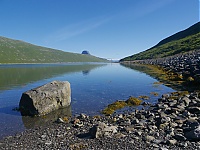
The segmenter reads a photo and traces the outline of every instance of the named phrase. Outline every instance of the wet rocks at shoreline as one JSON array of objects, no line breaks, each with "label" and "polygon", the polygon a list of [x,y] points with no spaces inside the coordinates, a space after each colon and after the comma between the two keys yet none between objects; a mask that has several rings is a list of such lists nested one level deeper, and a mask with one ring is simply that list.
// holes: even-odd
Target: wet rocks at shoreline
[{"label": "wet rocks at shoreline", "polygon": [[165,94],[159,99],[157,104],[149,107],[148,109],[136,110],[132,112],[107,116],[89,116],[82,114],[69,118],[61,118],[56,122],[47,124],[46,126],[28,130],[15,136],[5,138],[4,140],[0,141],[0,149],[155,149],[159,150],[176,149],[200,149],[200,102],[199,93],[191,93],[185,95],[177,92],[175,93]]},{"label": "wet rocks at shoreline", "polygon": [[200,64],[199,66],[200,58],[200,50],[195,50],[182,54],[182,53],[167,57],[163,58],[152,59],[142,60],[129,61],[120,63],[136,63],[143,64],[158,65],[162,67],[166,70],[174,72],[178,74],[187,80],[194,80],[200,82]]}]

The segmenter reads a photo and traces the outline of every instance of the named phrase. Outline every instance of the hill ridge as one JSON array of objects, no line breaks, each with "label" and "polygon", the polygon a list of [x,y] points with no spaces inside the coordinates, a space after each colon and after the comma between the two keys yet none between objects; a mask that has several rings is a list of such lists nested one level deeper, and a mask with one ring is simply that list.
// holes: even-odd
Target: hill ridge
[{"label": "hill ridge", "polygon": [[35,45],[24,41],[12,39],[6,37],[0,36],[0,63],[47,63],[51,63],[70,62],[107,62],[107,60],[105,59],[90,55],[84,55],[76,53],[68,52],[66,52],[61,50]]},{"label": "hill ridge", "polygon": [[144,59],[152,59],[165,57],[175,55],[175,54],[187,52],[191,50],[200,49],[200,22],[197,22],[197,23],[193,25],[186,29],[176,33],[160,41],[159,43],[152,47],[146,50],[141,52],[124,58],[119,61],[143,60]]},{"label": "hill ridge", "polygon": [[190,35],[192,35],[196,34],[200,32],[200,22],[198,22],[193,25],[187,28],[172,35],[162,40],[157,44],[151,48],[150,49],[154,48],[155,47],[159,46],[168,42],[181,39],[187,37],[189,32]]}]

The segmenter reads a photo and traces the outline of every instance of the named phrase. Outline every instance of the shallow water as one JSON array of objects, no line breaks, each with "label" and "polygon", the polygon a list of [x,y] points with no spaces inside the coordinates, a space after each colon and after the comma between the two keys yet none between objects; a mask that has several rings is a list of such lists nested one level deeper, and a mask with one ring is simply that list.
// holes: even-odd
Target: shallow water
[{"label": "shallow water", "polygon": [[[96,115],[100,114],[101,110],[111,103],[117,100],[126,100],[130,96],[137,97],[141,95],[151,96],[148,102],[155,103],[162,94],[174,91],[174,90],[163,85],[158,85],[156,86],[152,83],[157,82],[157,80],[141,72],[128,68],[116,63],[111,64],[85,63],[69,63],[67,64],[42,64],[4,65],[0,65],[0,134],[0,138],[22,131],[25,129],[44,124],[50,120],[53,121],[60,116],[69,115],[67,116],[83,113],[90,115]],[[72,97],[72,102],[70,107],[52,113],[42,118],[32,118],[21,116],[20,112],[14,111],[12,110],[18,106],[22,93],[33,88],[34,88],[55,80],[68,81],[71,83]],[[159,96],[154,96],[149,93],[154,92],[159,93]],[[126,111],[129,111],[127,107]]]}]

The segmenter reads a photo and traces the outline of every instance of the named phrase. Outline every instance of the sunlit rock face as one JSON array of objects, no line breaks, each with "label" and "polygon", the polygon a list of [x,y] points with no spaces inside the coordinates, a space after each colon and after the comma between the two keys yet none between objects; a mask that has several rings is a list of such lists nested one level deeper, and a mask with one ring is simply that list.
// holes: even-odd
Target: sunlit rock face
[{"label": "sunlit rock face", "polygon": [[53,82],[45,84],[45,85],[30,90],[23,93],[19,104],[20,109],[22,113],[22,115],[32,115],[30,116],[39,115],[37,116],[45,115],[51,112],[60,108],[66,107],[70,105],[71,101],[71,92],[70,83],[67,81],[53,81]]}]

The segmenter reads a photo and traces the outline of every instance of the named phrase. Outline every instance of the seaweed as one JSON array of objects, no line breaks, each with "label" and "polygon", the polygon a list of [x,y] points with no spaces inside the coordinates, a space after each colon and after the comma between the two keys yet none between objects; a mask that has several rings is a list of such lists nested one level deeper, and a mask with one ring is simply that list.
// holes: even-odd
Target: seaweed
[{"label": "seaweed", "polygon": [[119,102],[119,100],[113,103],[108,105],[102,112],[102,113],[106,115],[110,115],[114,113],[115,111],[123,108],[129,106],[137,106],[141,104],[142,100],[139,99],[134,97],[128,97],[130,98],[125,101],[121,100]]}]

